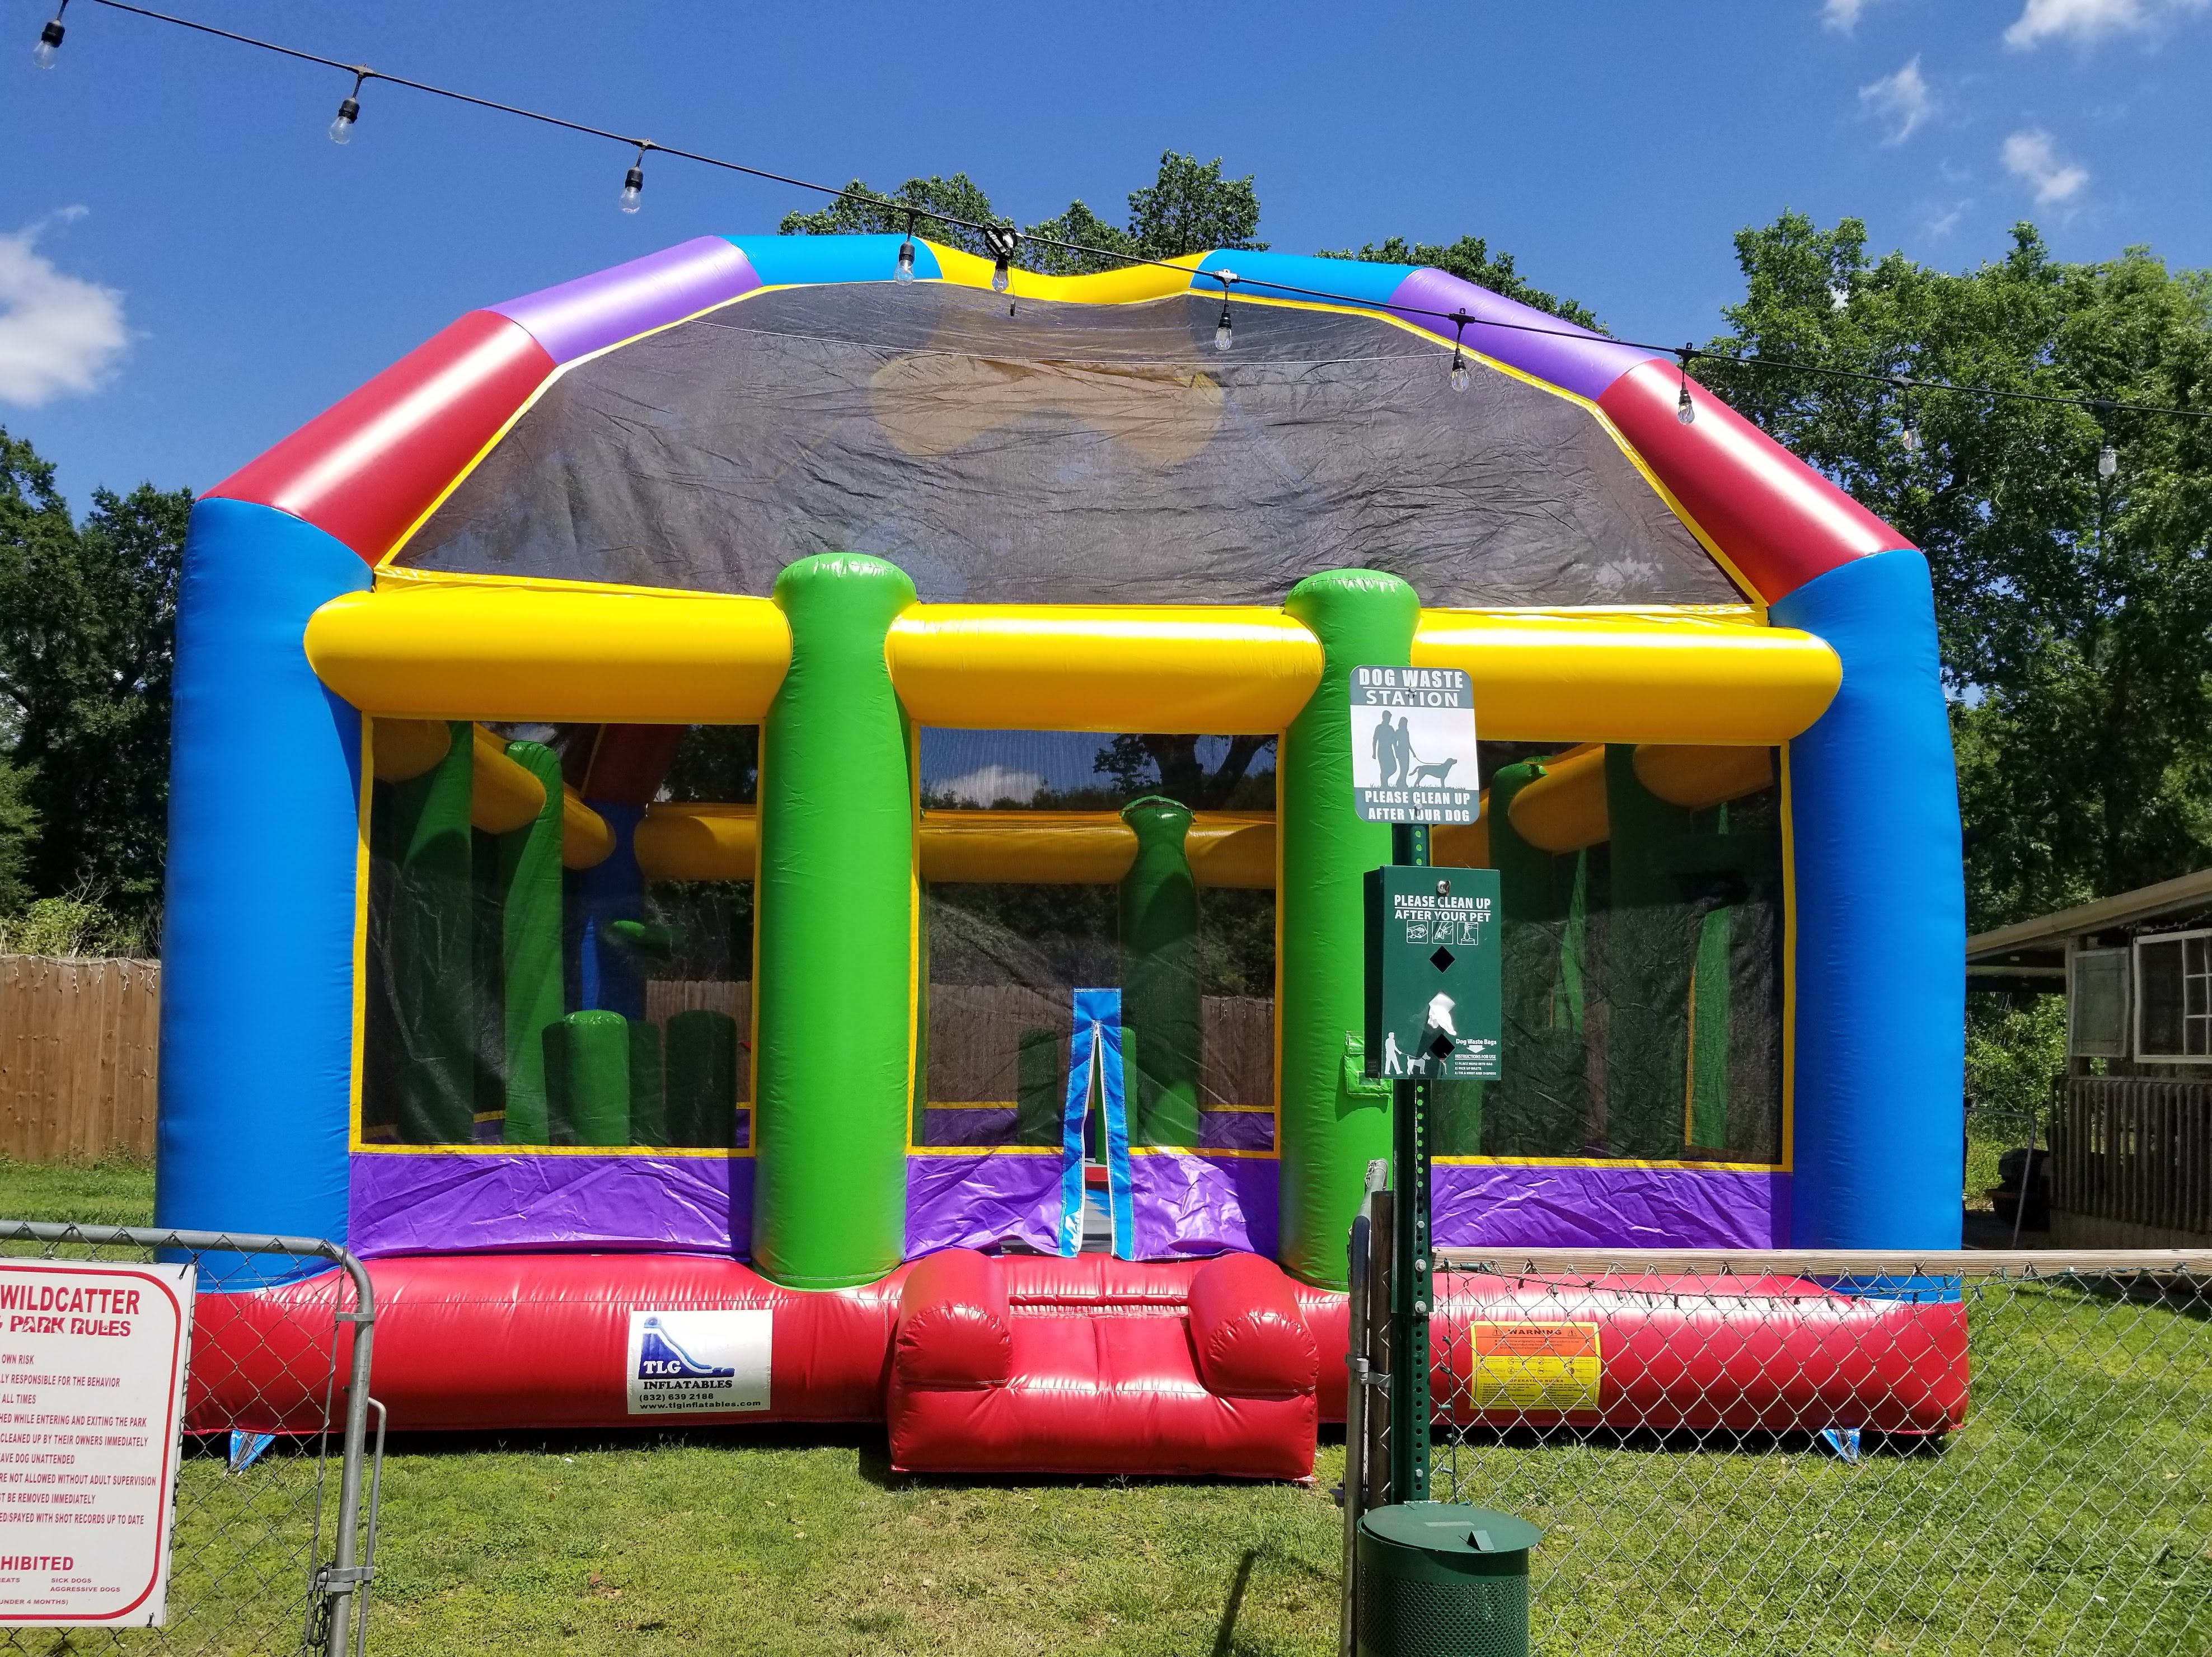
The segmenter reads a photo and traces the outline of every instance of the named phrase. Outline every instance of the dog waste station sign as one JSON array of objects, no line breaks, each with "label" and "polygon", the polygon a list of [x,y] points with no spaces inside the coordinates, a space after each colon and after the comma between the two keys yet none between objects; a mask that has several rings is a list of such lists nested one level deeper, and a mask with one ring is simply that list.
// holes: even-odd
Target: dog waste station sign
[{"label": "dog waste station sign", "polygon": [[1366,874],[1367,1003],[1366,1057],[1368,1075],[1403,1080],[1493,1081],[1500,1079],[1499,877],[1495,870],[1388,865]]},{"label": "dog waste station sign", "polygon": [[164,1622],[173,1494],[195,1278],[192,1266],[0,1258],[0,1626],[159,1625]]},{"label": "dog waste station sign", "polygon": [[1476,758],[1476,728],[1470,678],[1463,670],[1362,665],[1350,674],[1351,733],[1355,809],[1361,820],[1394,824],[1466,825],[1476,821],[1480,784]]}]

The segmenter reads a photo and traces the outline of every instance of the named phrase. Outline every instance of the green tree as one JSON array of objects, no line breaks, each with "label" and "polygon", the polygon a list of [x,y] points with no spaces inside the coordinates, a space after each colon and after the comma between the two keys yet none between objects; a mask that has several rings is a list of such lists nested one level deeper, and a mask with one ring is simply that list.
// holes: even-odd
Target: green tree
[{"label": "green tree", "polygon": [[11,762],[29,774],[18,790],[40,825],[27,856],[28,885],[41,897],[96,889],[125,913],[149,914],[158,905],[165,850],[171,673],[176,593],[191,494],[142,485],[126,496],[100,490],[82,524],[76,524],[54,487],[52,469],[27,443],[0,433],[0,710]]},{"label": "green tree", "polygon": [[[1929,557],[1960,777],[1970,923],[1977,929],[2204,867],[2212,852],[2212,422],[1938,392],[1905,394],[1887,381],[1905,375],[2068,397],[2212,409],[2212,274],[2170,271],[2145,249],[2087,265],[2054,260],[2032,225],[2017,226],[2007,256],[1960,274],[1931,270],[1897,254],[1870,258],[1862,222],[1847,218],[1827,230],[1794,212],[1736,241],[1747,291],[1695,372],[1729,402],[1892,523]],[[1726,357],[1802,360],[1877,376],[1875,384],[1729,365]],[[2109,443],[2118,465],[2110,479],[2100,477],[2100,452]]]},{"label": "green tree", "polygon": [[[1013,262],[1045,274],[1073,274],[1117,268],[1131,259],[1172,259],[1217,248],[1258,250],[1267,244],[1254,241],[1261,210],[1252,175],[1224,180],[1220,157],[1202,164],[1189,154],[1164,151],[1154,182],[1129,194],[1127,226],[1110,224],[1078,198],[1060,214],[1027,227]],[[987,193],[963,172],[946,178],[912,178],[878,202],[843,198],[817,211],[788,213],[778,225],[781,234],[902,233],[908,228],[910,209],[915,234],[981,255],[988,253],[980,234],[927,216],[935,212],[971,223],[1004,224]],[[1043,245],[1037,239],[1079,244],[1087,253]],[[865,196],[879,196],[857,178],[847,187]]]},{"label": "green tree", "polygon": [[30,900],[31,892],[27,880],[29,856],[38,832],[38,815],[27,795],[33,774],[0,757],[0,917],[14,914]]},{"label": "green tree", "polygon": [[1513,255],[1503,252],[1492,256],[1485,238],[1465,235],[1449,245],[1409,242],[1406,238],[1393,236],[1379,243],[1364,244],[1356,253],[1349,250],[1326,251],[1320,256],[1378,262],[1432,266],[1583,327],[1603,332],[1602,325],[1589,308],[1577,302],[1534,287],[1518,276]]},{"label": "green tree", "polygon": [[947,177],[910,178],[886,196],[872,190],[861,179],[853,179],[846,188],[860,196],[882,197],[891,205],[842,196],[814,213],[794,211],[785,216],[777,227],[782,235],[892,234],[906,233],[911,223],[914,235],[979,255],[987,253],[979,233],[928,216],[935,213],[969,223],[1000,223],[987,193],[963,172]]}]

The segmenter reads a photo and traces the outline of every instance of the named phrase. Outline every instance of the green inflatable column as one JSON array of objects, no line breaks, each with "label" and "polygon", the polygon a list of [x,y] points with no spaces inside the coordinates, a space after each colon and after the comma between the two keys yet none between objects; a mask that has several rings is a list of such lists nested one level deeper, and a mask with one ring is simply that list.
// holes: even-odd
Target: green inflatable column
[{"label": "green inflatable column", "polygon": [[1173,800],[1150,796],[1130,803],[1119,813],[1135,832],[1139,849],[1119,888],[1118,925],[1122,974],[1124,1029],[1137,1035],[1133,1138],[1149,1145],[1193,1147],[1200,1142],[1200,999],[1195,959],[1198,909],[1195,883],[1184,848],[1193,812]]},{"label": "green inflatable column", "polygon": [[1528,843],[1513,826],[1510,812],[1518,792],[1547,774],[1542,762],[1530,761],[1500,767],[1490,781],[1486,811],[1491,860],[1501,877],[1502,1081],[1489,1085],[1490,1142],[1509,1154],[1567,1155],[1584,1152],[1589,1134],[1589,1063],[1583,1016],[1588,865],[1584,856],[1559,856]]},{"label": "green inflatable column", "polygon": [[428,772],[392,786],[393,837],[399,861],[390,921],[390,953],[398,1030],[393,1076],[398,1091],[398,1138],[404,1143],[468,1143],[472,1138],[477,1101],[477,989],[473,968],[476,899],[471,809],[473,769],[472,728],[456,722],[447,754]]},{"label": "green inflatable column", "polygon": [[629,1143],[634,1146],[663,1148],[671,1144],[665,1106],[661,1032],[654,1024],[641,1020],[629,1026]]},{"label": "green inflatable column", "polygon": [[587,1009],[566,1015],[544,1033],[544,1075],[550,1136],[555,1142],[588,1146],[617,1146],[629,1143],[631,1109],[631,1046],[629,1021],[623,1014],[608,1009]]},{"label": "green inflatable column", "polygon": [[665,1108],[672,1143],[690,1147],[730,1147],[734,1143],[738,1048],[737,1026],[732,1016],[715,1009],[690,1009],[670,1015],[665,1026]]},{"label": "green inflatable column", "polygon": [[534,821],[498,838],[496,879],[499,905],[505,1058],[504,1142],[512,1144],[545,1144],[549,1129],[544,1065],[544,1032],[560,1020],[564,1012],[562,848],[563,799],[560,758],[548,747],[531,741],[509,743],[505,754],[536,777],[545,790],[545,801]]},{"label": "green inflatable column", "polygon": [[1392,1154],[1389,1100],[1350,1094],[1342,1072],[1347,1038],[1364,1026],[1364,874],[1390,862],[1391,830],[1355,816],[1349,722],[1350,673],[1359,665],[1407,665],[1419,610],[1414,589],[1395,576],[1363,570],[1336,570],[1311,576],[1293,588],[1284,607],[1319,637],[1325,653],[1322,679],[1282,739],[1279,765],[1280,877],[1278,892],[1278,1093],[1281,1128],[1279,1258],[1287,1270],[1308,1283],[1343,1289],[1346,1284],[1348,1228],[1362,1197],[1366,1164]]},{"label": "green inflatable column", "polygon": [[791,665],[762,727],[758,870],[753,1263],[766,1277],[790,1287],[824,1289],[872,1282],[903,1259],[906,1151],[915,1027],[915,884],[911,758],[906,718],[889,677],[885,650],[890,621],[916,597],[911,582],[892,564],[862,556],[828,553],[799,560],[781,571],[773,592],[792,629]]}]

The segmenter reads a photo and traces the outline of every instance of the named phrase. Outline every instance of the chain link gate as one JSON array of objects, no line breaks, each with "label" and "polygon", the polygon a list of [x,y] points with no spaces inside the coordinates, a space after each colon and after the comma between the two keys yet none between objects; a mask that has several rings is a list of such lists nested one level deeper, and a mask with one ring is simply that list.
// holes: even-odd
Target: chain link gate
[{"label": "chain link gate", "polygon": [[[1437,1250],[1429,1359],[1431,1495],[1524,1516],[1547,1532],[1532,1557],[1534,1648],[1547,1653],[2021,1653],[2064,1650],[2178,1654],[2212,1650],[2212,1251],[1717,1252]],[[1369,1249],[1364,1278],[1354,1233],[1353,1413],[1347,1432],[1346,1520],[1393,1496],[1374,1470],[1394,1465],[1358,1360],[1376,1363],[1388,1251]]]},{"label": "chain link gate", "polygon": [[[0,1629],[0,1652],[290,1653],[299,1657],[362,1657],[366,1650],[368,1590],[373,1574],[383,1442],[382,1408],[368,1395],[374,1307],[367,1270],[341,1246],[321,1240],[137,1228],[0,1221],[0,1258],[122,1262],[188,1261],[199,1268],[175,1486],[167,1622],[155,1628]],[[223,1288],[243,1277],[266,1287]]]}]

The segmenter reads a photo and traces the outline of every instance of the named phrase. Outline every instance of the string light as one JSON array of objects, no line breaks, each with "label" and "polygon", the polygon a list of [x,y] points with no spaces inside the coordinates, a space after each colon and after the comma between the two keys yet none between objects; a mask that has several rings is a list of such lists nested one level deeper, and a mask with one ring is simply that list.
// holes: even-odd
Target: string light
[{"label": "string light", "polygon": [[907,216],[905,237],[897,251],[895,280],[902,283],[913,282],[915,278],[915,270],[916,255],[914,236],[915,214],[910,210]]},{"label": "string light", "polygon": [[619,210],[625,214],[634,214],[641,209],[643,184],[642,157],[647,146],[641,143],[635,160],[626,173],[624,183],[617,200]]},{"label": "string light", "polygon": [[353,127],[357,122],[360,113],[358,94],[367,76],[367,70],[356,70],[353,89],[342,101],[328,130],[328,135],[331,142],[342,146],[349,143]]},{"label": "string light", "polygon": [[[347,63],[121,0],[88,0],[91,3],[300,61],[355,73],[360,82],[374,78],[429,95],[583,135],[638,146],[640,158],[648,147],[682,160],[837,199],[853,201],[886,215],[902,210],[952,230],[978,234],[995,255],[992,289],[1003,295],[1011,288],[1010,262],[1021,240],[1089,260],[1188,271],[1173,261],[1042,235],[1024,236],[1011,227],[984,224],[935,210],[897,203],[863,190],[830,186],[700,152],[675,149],[553,114]],[[1806,375],[1878,385],[1887,383],[1991,399],[2187,418],[2212,418],[2212,406],[2189,407],[2112,401],[2081,396],[1927,380],[1898,381],[1896,376],[1779,358],[1737,356],[1597,335],[1614,345],[1681,359],[1682,370],[1676,417],[1686,426],[1696,419],[1687,386],[1687,368],[1693,358],[1709,356],[1741,369]],[[1550,338],[1589,341],[1591,331],[1568,326],[1468,317],[1403,303],[1270,281],[1269,287],[1284,296],[1410,317],[1423,317]],[[63,0],[33,53],[41,66],[51,66],[62,39]],[[624,210],[635,210],[642,185],[641,164],[633,164],[623,193]]]},{"label": "string light", "polygon": [[1020,239],[1018,233],[1009,226],[984,226],[981,231],[986,244],[996,259],[991,282],[993,291],[1002,295],[1007,293],[1011,285],[1010,261]]},{"label": "string light", "polygon": [[2115,476],[2118,469],[2118,454],[2116,446],[2107,442],[2100,448],[2097,463],[2097,474],[2100,481],[2110,482]]},{"label": "string light", "polygon": [[1449,370],[1449,382],[1453,392],[1463,392],[1468,388],[1471,376],[1462,353],[1462,338],[1465,326],[1473,319],[1463,308],[1455,312],[1450,319],[1455,324],[1453,355]]},{"label": "string light", "polygon": [[1917,423],[1909,381],[1899,380],[1896,383],[1902,402],[1902,416],[1901,444],[1908,455],[1917,456],[1922,446],[1922,439]]},{"label": "string light", "polygon": [[33,53],[33,63],[41,70],[51,70],[57,66],[60,50],[66,33],[63,20],[69,0],[60,0],[54,16],[45,24]]},{"label": "string light", "polygon": [[1217,351],[1225,353],[1231,349],[1233,322],[1229,303],[1230,285],[1238,278],[1233,271],[1224,270],[1217,273],[1222,283],[1223,295],[1222,311],[1214,332],[1214,344]]}]

